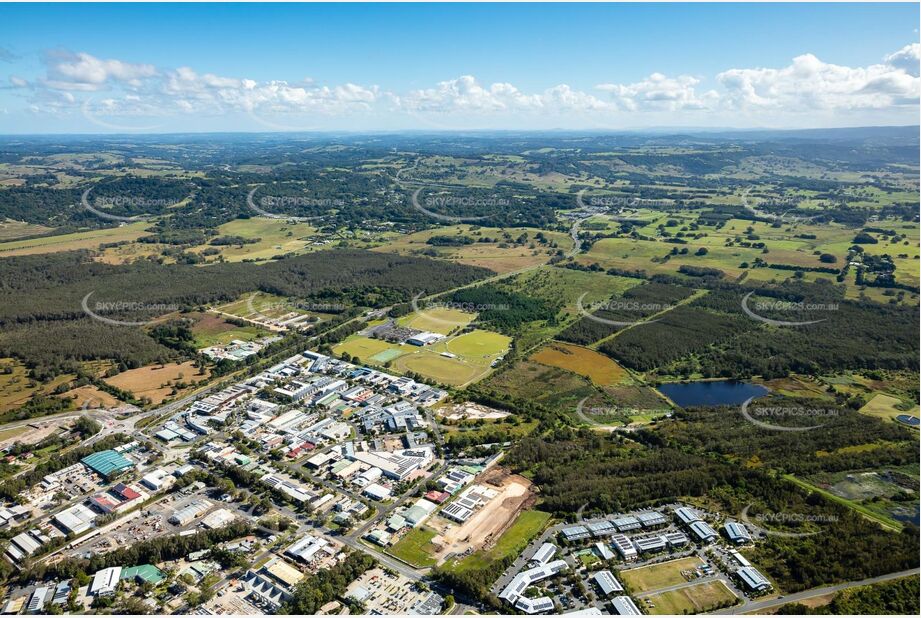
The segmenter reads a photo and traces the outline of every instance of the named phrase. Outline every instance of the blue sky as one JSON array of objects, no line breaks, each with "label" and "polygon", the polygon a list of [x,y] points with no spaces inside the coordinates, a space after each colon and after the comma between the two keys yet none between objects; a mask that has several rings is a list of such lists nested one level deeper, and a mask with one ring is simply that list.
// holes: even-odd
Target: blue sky
[{"label": "blue sky", "polygon": [[526,4],[366,4],[310,5],[177,4],[0,5],[0,133],[243,130],[557,129],[611,129],[671,126],[797,127],[916,123],[918,118],[918,4],[644,4],[570,5]]}]

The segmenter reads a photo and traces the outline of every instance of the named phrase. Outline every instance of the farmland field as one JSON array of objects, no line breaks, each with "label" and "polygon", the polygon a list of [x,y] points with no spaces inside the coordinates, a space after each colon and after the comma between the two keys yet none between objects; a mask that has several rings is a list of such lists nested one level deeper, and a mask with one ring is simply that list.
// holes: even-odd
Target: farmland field
[{"label": "farmland field", "polygon": [[0,242],[0,257],[50,253],[55,252],[72,251],[80,249],[97,249],[101,244],[125,241],[132,241],[147,234],[144,229],[149,227],[149,223],[133,223],[117,227],[107,228],[84,232],[78,232],[54,236],[48,236],[32,239]]},{"label": "farmland field", "polygon": [[[373,250],[408,255],[426,253],[434,257],[470,265],[485,267],[498,273],[505,273],[540,264],[547,261],[554,251],[551,244],[567,248],[572,244],[567,235],[559,232],[542,232],[547,239],[547,244],[536,244],[532,249],[530,240],[526,243],[500,242],[506,234],[511,238],[516,238],[525,233],[531,238],[540,231],[532,228],[506,228],[502,229],[465,225],[455,225],[419,232],[401,237]],[[476,239],[487,237],[496,240],[493,242],[476,242],[455,246],[433,246],[426,241],[434,236],[468,237]]]},{"label": "farmland field", "polygon": [[0,221],[0,242],[9,241],[19,238],[47,233],[54,229],[49,227],[12,220]]}]

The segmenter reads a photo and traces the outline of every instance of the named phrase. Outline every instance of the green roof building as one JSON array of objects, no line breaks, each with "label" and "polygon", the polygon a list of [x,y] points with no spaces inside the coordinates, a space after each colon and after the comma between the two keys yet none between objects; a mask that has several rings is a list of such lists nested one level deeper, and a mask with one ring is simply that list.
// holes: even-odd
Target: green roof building
[{"label": "green roof building", "polygon": [[103,477],[110,478],[135,466],[132,462],[119,453],[113,450],[105,450],[87,456],[81,459],[81,462]]},{"label": "green roof building", "polygon": [[156,585],[165,579],[164,573],[154,565],[148,564],[122,569],[120,578],[123,580],[135,580],[138,584],[149,583]]}]

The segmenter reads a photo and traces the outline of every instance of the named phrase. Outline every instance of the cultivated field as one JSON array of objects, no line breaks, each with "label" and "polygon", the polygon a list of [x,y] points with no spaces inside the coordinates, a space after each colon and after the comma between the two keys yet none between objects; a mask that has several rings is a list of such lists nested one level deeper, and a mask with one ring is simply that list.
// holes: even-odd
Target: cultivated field
[{"label": "cultivated field", "polygon": [[[532,228],[490,228],[467,225],[458,225],[435,228],[403,236],[373,250],[406,255],[434,252],[436,258],[487,268],[501,274],[540,264],[547,261],[553,254],[555,250],[550,244],[555,243],[566,250],[573,244],[565,233],[546,231],[542,232],[548,241],[547,245],[536,244],[532,249],[531,241],[536,233],[540,231]],[[425,241],[434,236],[468,236],[472,238],[487,237],[501,241],[506,233],[515,239],[525,232],[531,240],[522,244],[506,242],[475,242],[471,244],[455,246],[440,246],[434,247]]]},{"label": "cultivated field", "polygon": [[12,220],[0,221],[0,242],[14,240],[14,239],[46,233],[54,229],[49,227]]},{"label": "cultivated field", "polygon": [[50,253],[83,249],[97,249],[101,244],[125,241],[133,241],[148,233],[144,230],[151,224],[141,222],[110,228],[23,240],[0,242],[0,257]]}]

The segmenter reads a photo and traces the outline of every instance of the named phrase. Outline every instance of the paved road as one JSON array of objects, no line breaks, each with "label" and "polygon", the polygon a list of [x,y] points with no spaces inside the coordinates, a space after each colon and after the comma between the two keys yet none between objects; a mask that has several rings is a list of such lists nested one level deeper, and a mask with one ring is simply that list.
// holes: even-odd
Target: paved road
[{"label": "paved road", "polygon": [[792,594],[779,598],[761,601],[750,601],[742,605],[713,612],[713,614],[735,614],[759,612],[784,605],[834,593],[850,588],[868,585],[919,574],[919,568],[907,570],[858,581],[853,581],[835,585],[812,589]]}]

